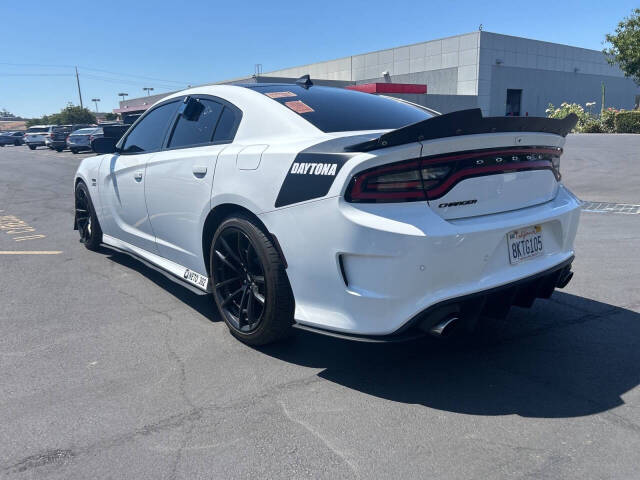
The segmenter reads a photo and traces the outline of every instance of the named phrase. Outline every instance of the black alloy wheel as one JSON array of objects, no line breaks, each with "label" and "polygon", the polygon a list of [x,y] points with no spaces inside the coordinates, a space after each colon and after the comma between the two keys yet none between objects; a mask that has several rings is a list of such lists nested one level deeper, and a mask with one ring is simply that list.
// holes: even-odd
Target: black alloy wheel
[{"label": "black alloy wheel", "polygon": [[99,246],[102,240],[102,232],[93,207],[87,187],[83,182],[79,182],[76,188],[75,195],[75,216],[76,226],[79,232],[80,238],[80,242],[84,244],[87,249],[96,250]]},{"label": "black alloy wheel", "polygon": [[280,257],[268,236],[253,219],[239,215],[227,219],[219,226],[212,241],[210,267],[213,294],[220,313],[232,334],[249,345],[261,345],[275,341],[288,335],[293,321],[293,295]]},{"label": "black alloy wheel", "polygon": [[214,253],[217,257],[215,277],[216,283],[214,287],[221,301],[220,305],[227,320],[236,329],[244,333],[250,333],[258,327],[265,310],[266,288],[264,273],[264,269],[254,247],[246,234],[237,228],[229,227],[218,236],[214,245]]}]

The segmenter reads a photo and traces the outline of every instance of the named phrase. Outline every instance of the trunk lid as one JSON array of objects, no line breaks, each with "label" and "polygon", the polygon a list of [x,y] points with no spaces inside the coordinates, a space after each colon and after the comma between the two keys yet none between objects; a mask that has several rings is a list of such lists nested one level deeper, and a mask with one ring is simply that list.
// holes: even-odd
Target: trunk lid
[{"label": "trunk lid", "polygon": [[369,151],[377,157],[384,154],[384,149],[418,141],[421,146],[420,156],[362,171],[352,178],[346,194],[347,200],[354,202],[393,202],[426,200],[428,207],[441,217],[448,220],[499,213],[528,207],[552,200],[558,192],[559,160],[566,135],[578,119],[573,115],[561,120],[531,117],[507,117],[483,118],[479,109],[475,109],[443,115],[388,132],[364,142],[346,147],[347,151]]},{"label": "trunk lid", "polygon": [[[551,134],[523,134],[518,135],[500,134],[475,135],[458,145],[450,145],[451,153],[429,155],[430,145],[424,143],[421,158],[428,205],[436,213],[446,220],[498,213],[537,205],[552,200],[557,195],[559,175],[559,157],[562,152],[563,137]],[[437,176],[429,172],[434,172],[441,175],[432,181],[427,178]],[[447,147],[440,145],[439,150]]]}]

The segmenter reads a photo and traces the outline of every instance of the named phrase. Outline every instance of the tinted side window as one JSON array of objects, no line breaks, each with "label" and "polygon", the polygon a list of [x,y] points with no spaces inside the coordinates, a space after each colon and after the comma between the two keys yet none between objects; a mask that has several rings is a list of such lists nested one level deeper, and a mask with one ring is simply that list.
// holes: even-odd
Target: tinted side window
[{"label": "tinted side window", "polygon": [[124,153],[136,153],[158,151],[161,147],[164,136],[169,123],[173,117],[179,105],[179,101],[176,101],[156,108],[144,116],[127,137],[122,148]]},{"label": "tinted side window", "polygon": [[237,128],[236,115],[229,107],[225,107],[222,114],[215,132],[214,139],[215,142],[232,141],[235,135],[235,132]]},{"label": "tinted side window", "polygon": [[[175,127],[168,145],[169,148],[183,147],[209,143],[212,139],[214,131],[223,108],[222,104],[206,99],[198,99],[197,101],[201,106],[198,113],[191,118],[187,118],[182,112]],[[184,110],[186,103],[180,108]]]}]

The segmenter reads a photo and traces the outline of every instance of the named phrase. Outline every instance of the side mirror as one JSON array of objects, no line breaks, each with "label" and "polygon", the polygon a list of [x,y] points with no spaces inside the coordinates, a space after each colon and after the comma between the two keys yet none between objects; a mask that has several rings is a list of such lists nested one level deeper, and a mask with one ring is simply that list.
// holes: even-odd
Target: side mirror
[{"label": "side mirror", "polygon": [[191,121],[197,121],[204,109],[204,105],[199,101],[193,97],[189,97],[186,103],[183,108],[182,115],[186,120]]},{"label": "side mirror", "polygon": [[93,151],[98,154],[105,154],[118,152],[116,146],[118,139],[107,137],[102,137],[92,140],[91,144]]}]

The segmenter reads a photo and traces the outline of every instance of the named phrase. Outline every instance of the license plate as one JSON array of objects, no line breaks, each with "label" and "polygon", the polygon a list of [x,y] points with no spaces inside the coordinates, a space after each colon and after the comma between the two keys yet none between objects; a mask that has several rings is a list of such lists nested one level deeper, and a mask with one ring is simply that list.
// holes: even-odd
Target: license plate
[{"label": "license plate", "polygon": [[541,226],[537,225],[531,227],[515,230],[507,234],[509,256],[509,260],[512,265],[518,264],[522,261],[539,256],[543,254],[543,235]]}]

